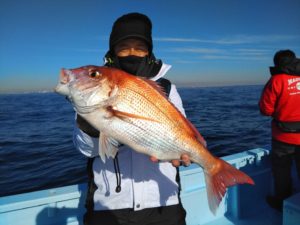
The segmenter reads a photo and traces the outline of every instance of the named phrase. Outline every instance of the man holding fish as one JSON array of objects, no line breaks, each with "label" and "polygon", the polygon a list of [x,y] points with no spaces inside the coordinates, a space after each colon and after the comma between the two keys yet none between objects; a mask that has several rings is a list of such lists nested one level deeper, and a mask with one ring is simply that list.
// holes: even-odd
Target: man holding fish
[{"label": "man holding fish", "polygon": [[191,122],[186,119],[181,99],[174,84],[162,78],[171,67],[155,59],[152,51],[151,22],[145,15],[137,13],[131,13],[121,17],[114,23],[110,37],[110,48],[106,56],[106,63],[104,67],[94,66],[86,66],[70,70],[62,69],[59,83],[56,88],[57,93],[67,96],[77,113],[77,125],[74,132],[74,142],[77,149],[90,158],[88,166],[90,173],[89,192],[87,198],[87,212],[85,218],[85,223],[90,225],[101,224],[109,225],[122,224],[184,225],[186,213],[180,202],[179,195],[179,182],[177,170],[174,165],[178,167],[180,158],[186,166],[192,161],[203,167],[207,189],[207,198],[211,211],[215,213],[229,186],[245,183],[254,184],[251,178],[224,161],[212,155],[206,147],[206,142]]},{"label": "man holding fish", "polygon": [[[104,164],[98,156],[98,142],[99,132],[92,127],[81,117],[77,115],[77,122],[79,129],[75,127],[74,141],[76,148],[80,150],[85,156],[91,157],[89,169],[93,179],[90,179],[90,191],[88,194],[88,211],[86,215],[87,224],[160,224],[167,225],[176,224],[181,225],[185,224],[185,212],[180,202],[178,192],[179,192],[176,168],[174,166],[179,166],[179,160],[172,160],[173,165],[168,162],[162,162],[154,163],[149,160],[149,156],[133,151],[128,146],[120,146],[118,155],[115,159],[109,158]],[[171,66],[164,64],[160,60],[156,60],[152,51],[152,25],[150,20],[144,15],[136,13],[121,16],[114,24],[110,37],[109,50],[105,57],[107,66],[121,69],[131,74],[155,81],[164,76]],[[175,85],[168,84],[170,89],[169,98],[180,111],[185,114],[180,97],[176,89]],[[185,164],[189,164],[189,159],[183,154],[183,159]],[[151,161],[156,161],[156,157],[151,157]]]}]

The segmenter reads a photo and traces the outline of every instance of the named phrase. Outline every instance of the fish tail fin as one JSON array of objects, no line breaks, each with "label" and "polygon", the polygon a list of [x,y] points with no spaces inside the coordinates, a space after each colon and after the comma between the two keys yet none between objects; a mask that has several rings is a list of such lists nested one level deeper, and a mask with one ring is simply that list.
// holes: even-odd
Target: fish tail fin
[{"label": "fish tail fin", "polygon": [[205,177],[207,189],[207,195],[208,199],[209,207],[213,214],[215,214],[218,207],[220,203],[226,192],[226,188],[237,184],[242,184],[246,183],[254,185],[254,181],[247,175],[221,159],[217,159],[216,166],[210,171],[205,171]]}]

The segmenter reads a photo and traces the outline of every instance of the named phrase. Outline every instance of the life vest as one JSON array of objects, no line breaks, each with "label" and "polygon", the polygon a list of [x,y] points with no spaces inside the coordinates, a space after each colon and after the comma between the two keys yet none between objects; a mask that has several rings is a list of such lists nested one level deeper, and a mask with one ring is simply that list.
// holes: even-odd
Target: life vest
[{"label": "life vest", "polygon": [[276,125],[282,132],[291,133],[300,133],[300,122],[285,122],[279,121],[275,119],[273,119],[273,121]]}]

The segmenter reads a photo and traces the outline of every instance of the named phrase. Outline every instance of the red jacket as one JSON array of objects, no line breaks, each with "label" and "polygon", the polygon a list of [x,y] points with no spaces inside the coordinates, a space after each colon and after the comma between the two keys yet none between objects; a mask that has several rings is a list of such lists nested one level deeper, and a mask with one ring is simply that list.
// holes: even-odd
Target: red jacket
[{"label": "red jacket", "polygon": [[[283,122],[300,122],[300,76],[292,75],[285,74],[281,73],[272,76],[266,85],[260,98],[259,105],[261,113],[267,116],[272,116],[275,120]],[[273,121],[272,123],[272,137],[276,140],[291,144],[300,145],[300,133],[290,133],[282,132]]]}]

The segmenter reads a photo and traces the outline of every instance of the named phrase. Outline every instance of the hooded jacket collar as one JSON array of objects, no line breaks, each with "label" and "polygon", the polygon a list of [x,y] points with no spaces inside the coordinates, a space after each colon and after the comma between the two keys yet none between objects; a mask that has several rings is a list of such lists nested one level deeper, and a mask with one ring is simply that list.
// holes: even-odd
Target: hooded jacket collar
[{"label": "hooded jacket collar", "polygon": [[164,63],[163,63],[160,70],[157,75],[149,79],[155,81],[159,79],[160,78],[164,77],[167,72],[168,72],[171,67],[172,66]]},{"label": "hooded jacket collar", "polygon": [[278,66],[270,67],[270,72],[273,77],[273,75],[282,74],[293,75],[300,76],[300,59],[296,58],[292,61],[292,62],[287,65],[283,66]]}]

